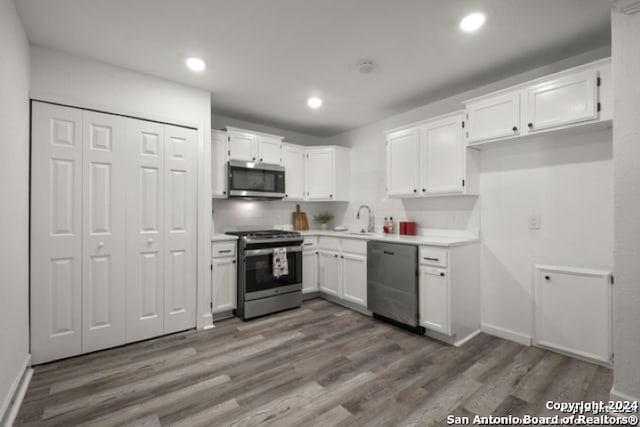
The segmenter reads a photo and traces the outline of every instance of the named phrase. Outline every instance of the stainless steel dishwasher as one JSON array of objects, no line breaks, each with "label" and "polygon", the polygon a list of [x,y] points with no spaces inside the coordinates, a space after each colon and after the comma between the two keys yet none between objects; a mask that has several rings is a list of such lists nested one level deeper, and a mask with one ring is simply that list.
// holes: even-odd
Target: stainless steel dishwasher
[{"label": "stainless steel dishwasher", "polygon": [[424,329],[418,325],[418,247],[413,245],[368,241],[367,246],[367,307],[375,317],[417,333],[424,333]]}]

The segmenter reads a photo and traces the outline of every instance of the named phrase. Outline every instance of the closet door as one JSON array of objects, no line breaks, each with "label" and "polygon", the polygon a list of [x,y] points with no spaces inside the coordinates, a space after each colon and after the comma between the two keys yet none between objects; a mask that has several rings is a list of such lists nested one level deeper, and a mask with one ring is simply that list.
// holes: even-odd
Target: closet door
[{"label": "closet door", "polygon": [[125,214],[126,174],[125,155],[127,119],[119,116],[85,111],[83,115],[83,174],[82,179],[83,255],[82,292],[83,334],[82,349],[84,353],[120,345],[125,342]]},{"label": "closet door", "polygon": [[165,238],[164,261],[164,296],[164,333],[170,333],[195,327],[196,323],[196,204],[196,176],[195,172],[196,140],[196,130],[166,125],[164,129],[164,148],[165,192],[164,209],[165,213],[164,232]]},{"label": "closet door", "polygon": [[163,125],[146,121],[129,119],[128,128],[127,162],[128,166],[126,271],[127,275],[126,296],[126,341],[130,342],[162,335],[164,330],[164,258],[163,212],[164,208],[164,150]]},{"label": "closet door", "polygon": [[32,102],[31,201],[30,259],[31,339],[31,353],[35,364],[80,354],[82,349],[81,297],[82,243],[81,211],[82,171],[82,110],[36,102]]}]

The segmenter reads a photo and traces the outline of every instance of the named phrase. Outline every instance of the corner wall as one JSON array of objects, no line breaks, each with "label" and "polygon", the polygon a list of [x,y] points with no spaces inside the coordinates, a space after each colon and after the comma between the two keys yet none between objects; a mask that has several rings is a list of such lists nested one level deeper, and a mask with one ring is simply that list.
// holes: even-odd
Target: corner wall
[{"label": "corner wall", "polygon": [[3,130],[2,153],[0,160],[0,199],[2,204],[0,213],[0,423],[28,362],[29,354],[28,254],[29,228],[28,204],[29,196],[29,80],[30,73],[29,45],[12,0],[0,0],[0,124]]},{"label": "corner wall", "polygon": [[[612,399],[640,400],[640,214],[640,57],[638,53],[638,42],[640,38],[640,1],[615,1],[612,13],[612,49],[614,92],[613,156],[615,168],[615,261],[614,310],[614,383],[611,395]],[[614,8],[630,7],[623,12]]]}]

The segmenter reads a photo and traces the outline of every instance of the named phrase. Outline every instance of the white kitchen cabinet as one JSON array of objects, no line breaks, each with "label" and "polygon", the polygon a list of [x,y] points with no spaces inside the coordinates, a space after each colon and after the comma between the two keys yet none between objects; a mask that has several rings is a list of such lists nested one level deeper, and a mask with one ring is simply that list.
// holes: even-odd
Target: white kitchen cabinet
[{"label": "white kitchen cabinet", "polygon": [[324,146],[320,147],[306,148],[306,199],[313,201],[349,201],[350,156],[350,151],[348,148],[336,146]]},{"label": "white kitchen cabinet", "polygon": [[527,124],[527,131],[530,133],[545,129],[592,120],[598,118],[597,99],[597,87],[598,75],[597,71],[592,69],[587,71],[571,73],[562,77],[546,79],[526,89],[525,120]]},{"label": "white kitchen cabinet", "polygon": [[285,200],[303,200],[305,196],[305,151],[303,147],[297,145],[284,143],[282,146],[283,162],[285,169]]},{"label": "white kitchen cabinet", "polygon": [[387,134],[386,150],[387,162],[387,194],[390,196],[419,196],[420,182],[420,163],[421,159],[420,155],[421,131],[420,127],[393,131]]},{"label": "white kitchen cabinet", "polygon": [[503,92],[466,103],[468,141],[469,145],[475,142],[491,140],[519,135],[521,131],[520,118],[520,90]]},{"label": "white kitchen cabinet", "polygon": [[282,137],[259,135],[257,145],[257,160],[262,163],[265,163],[282,165],[283,161],[282,156]]},{"label": "white kitchen cabinet", "polygon": [[237,308],[237,265],[235,249],[236,242],[213,243],[212,248],[212,256],[211,296],[212,298],[211,309],[211,313],[218,313],[230,311]]},{"label": "white kitchen cabinet", "polygon": [[318,291],[319,287],[318,286],[318,246],[316,237],[305,237],[303,244],[303,280],[302,293],[308,293]]},{"label": "white kitchen cabinet", "polygon": [[446,269],[432,267],[421,265],[419,270],[420,274],[419,283],[419,289],[420,299],[419,303],[420,319],[420,324],[428,329],[448,335],[450,335],[451,331],[449,291],[448,273]]},{"label": "white kitchen cabinet", "polygon": [[196,215],[195,168],[196,130],[77,109],[34,102],[32,111],[31,220],[31,332],[33,362],[41,363],[193,327],[196,323],[195,306]]},{"label": "white kitchen cabinet", "polygon": [[342,298],[364,307],[366,307],[367,301],[367,259],[366,255],[343,252],[341,256],[342,264],[342,289],[343,291]]},{"label": "white kitchen cabinet", "polygon": [[318,255],[318,282],[320,291],[340,298],[341,292],[341,265],[340,252],[320,249]]},{"label": "white kitchen cabinet", "polygon": [[461,345],[480,331],[480,318],[479,247],[477,243],[446,248],[427,246],[419,246],[419,322],[426,330],[425,334],[455,345]]},{"label": "white kitchen cabinet", "polygon": [[231,127],[227,127],[228,160],[236,160],[240,161],[265,163],[282,165],[282,160],[281,147],[282,137],[246,130]]},{"label": "white kitchen cabinet", "polygon": [[607,364],[612,363],[612,309],[611,274],[607,271],[544,265],[536,265],[534,277],[535,299],[535,321],[534,344]]},{"label": "white kitchen cabinet", "polygon": [[387,194],[391,197],[410,197],[477,194],[478,157],[476,152],[466,149],[463,135],[464,113],[460,111],[441,116],[403,128],[387,132]]},{"label": "white kitchen cabinet", "polygon": [[228,181],[227,172],[228,159],[227,136],[226,132],[213,129],[211,131],[211,144],[212,165],[211,169],[212,187],[212,198],[226,198]]}]

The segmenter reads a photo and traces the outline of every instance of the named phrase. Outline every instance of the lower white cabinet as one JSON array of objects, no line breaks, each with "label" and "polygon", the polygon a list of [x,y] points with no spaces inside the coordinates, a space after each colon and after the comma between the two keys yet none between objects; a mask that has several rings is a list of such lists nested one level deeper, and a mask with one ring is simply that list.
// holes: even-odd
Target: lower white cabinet
[{"label": "lower white cabinet", "polygon": [[211,313],[218,313],[232,310],[237,308],[237,262],[235,257],[223,257],[221,258],[212,258],[212,276],[211,281],[212,290],[211,292],[212,296]]},{"label": "lower white cabinet", "polygon": [[357,239],[339,238],[320,236],[319,241],[319,289],[323,292],[349,302],[366,307],[367,268],[366,247],[366,241]]},{"label": "lower white cabinet", "polygon": [[366,307],[367,301],[366,289],[367,259],[366,255],[347,253],[346,252],[341,255],[342,265],[342,281],[343,299],[347,300],[362,306]]},{"label": "lower white cabinet", "polygon": [[320,291],[324,292],[331,295],[339,297],[341,293],[341,264],[340,253],[336,251],[320,249],[318,257],[318,271],[319,287]]},{"label": "lower white cabinet", "polygon": [[303,260],[302,293],[308,293],[318,291],[318,254],[317,237],[308,237],[304,239],[303,246]]},{"label": "lower white cabinet", "polygon": [[535,291],[535,321],[534,344],[568,353],[591,360],[607,363],[612,363],[612,316],[611,275],[608,271],[541,265],[536,265],[534,269],[535,273],[534,285]]},{"label": "lower white cabinet", "polygon": [[419,246],[419,322],[426,330],[426,334],[438,338],[456,345],[461,344],[480,330],[479,244],[471,244],[446,248],[427,246]]}]

